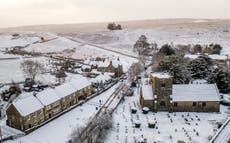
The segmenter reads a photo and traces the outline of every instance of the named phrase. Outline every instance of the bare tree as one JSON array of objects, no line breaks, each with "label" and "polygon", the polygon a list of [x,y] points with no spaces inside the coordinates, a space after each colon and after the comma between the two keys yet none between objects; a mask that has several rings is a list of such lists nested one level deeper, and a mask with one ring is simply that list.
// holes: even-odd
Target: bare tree
[{"label": "bare tree", "polygon": [[103,143],[108,129],[112,128],[112,120],[111,111],[108,111],[99,116],[97,116],[90,121],[87,126],[88,127],[83,127],[77,128],[74,130],[70,136],[70,142],[73,143],[82,143],[86,141],[94,142],[99,143]]},{"label": "bare tree", "polygon": [[137,63],[133,63],[130,67],[128,71],[128,80],[131,82],[135,81],[136,78],[144,69],[143,65],[139,62]]},{"label": "bare tree", "polygon": [[56,72],[55,75],[57,79],[58,77],[58,80],[60,84],[64,82],[65,80],[66,75],[67,76],[64,69],[62,68]]},{"label": "bare tree", "polygon": [[139,54],[138,58],[140,65],[141,63],[144,68],[146,66],[146,62],[148,58],[147,56],[143,54]]},{"label": "bare tree", "polygon": [[36,76],[40,74],[45,70],[43,65],[37,61],[27,60],[21,63],[21,67],[24,73],[34,81]]},{"label": "bare tree", "polygon": [[74,129],[70,136],[70,142],[73,143],[81,143],[85,140],[81,137],[82,132],[85,130],[85,127],[80,127],[75,129]]},{"label": "bare tree", "polygon": [[148,40],[146,36],[145,35],[141,35],[134,45],[133,48],[134,51],[138,51],[139,54],[142,53],[144,49],[146,49],[150,48],[150,43],[149,45]]}]

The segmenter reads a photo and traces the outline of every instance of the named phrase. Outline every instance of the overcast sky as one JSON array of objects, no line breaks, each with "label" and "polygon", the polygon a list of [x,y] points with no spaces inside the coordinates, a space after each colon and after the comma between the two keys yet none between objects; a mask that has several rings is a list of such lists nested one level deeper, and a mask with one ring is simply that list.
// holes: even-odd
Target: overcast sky
[{"label": "overcast sky", "polygon": [[0,27],[7,27],[27,25],[54,24],[71,23],[90,22],[111,21],[128,20],[145,19],[168,18],[230,18],[230,0],[0,0]]}]

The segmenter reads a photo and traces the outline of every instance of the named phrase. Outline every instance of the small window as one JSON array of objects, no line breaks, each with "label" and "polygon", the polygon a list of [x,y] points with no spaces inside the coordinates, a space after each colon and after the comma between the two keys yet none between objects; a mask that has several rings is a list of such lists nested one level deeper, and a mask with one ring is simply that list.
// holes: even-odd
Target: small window
[{"label": "small window", "polygon": [[195,102],[193,102],[193,106],[196,106],[198,104]]},{"label": "small window", "polygon": [[176,101],[174,104],[174,107],[177,107],[178,105],[178,103]]},{"label": "small window", "polygon": [[167,86],[164,84],[160,85],[164,88]]},{"label": "small window", "polygon": [[30,115],[28,115],[27,120],[30,121],[31,117],[30,119]]},{"label": "small window", "polygon": [[202,105],[204,108],[206,106],[206,102],[203,102]]}]

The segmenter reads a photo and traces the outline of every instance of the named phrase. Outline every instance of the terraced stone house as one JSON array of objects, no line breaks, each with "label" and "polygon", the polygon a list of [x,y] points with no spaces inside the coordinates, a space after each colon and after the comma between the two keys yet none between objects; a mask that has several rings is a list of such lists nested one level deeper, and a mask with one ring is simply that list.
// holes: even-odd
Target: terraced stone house
[{"label": "terraced stone house", "polygon": [[29,93],[25,95],[20,95],[20,98],[16,99],[8,108],[6,112],[7,116],[7,125],[22,131],[29,132],[38,127],[45,122],[46,122],[54,118],[59,114],[66,110],[75,105],[82,99],[86,99],[86,98],[94,93],[94,90],[91,84],[91,82],[86,79],[81,79],[80,81],[78,80],[74,80],[68,83],[63,84],[55,88],[49,88],[37,94]]}]

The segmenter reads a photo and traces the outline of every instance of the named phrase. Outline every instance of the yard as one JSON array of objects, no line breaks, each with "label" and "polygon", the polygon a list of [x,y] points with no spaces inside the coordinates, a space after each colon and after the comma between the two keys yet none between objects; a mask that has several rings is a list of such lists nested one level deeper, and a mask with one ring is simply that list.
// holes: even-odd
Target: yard
[{"label": "yard", "polygon": [[[207,143],[210,137],[214,135],[218,128],[218,124],[224,122],[230,114],[230,110],[225,106],[221,106],[221,113],[213,113],[177,112],[172,113],[164,112],[156,112],[158,113],[150,112],[147,114],[143,114],[140,106],[139,101],[138,89],[135,89],[135,95],[132,97],[125,97],[125,101],[118,106],[113,115],[113,128],[109,131],[105,142],[114,143],[118,143],[122,142],[127,143],[133,143],[142,140],[146,139],[148,143],[155,143],[153,142],[161,143],[176,142],[180,140],[186,142],[203,143]],[[131,114],[131,107],[135,107],[138,109],[136,114]],[[149,128],[147,123],[154,123],[156,128]],[[137,122],[141,123],[140,128],[135,128],[135,123],[139,123]]]}]

